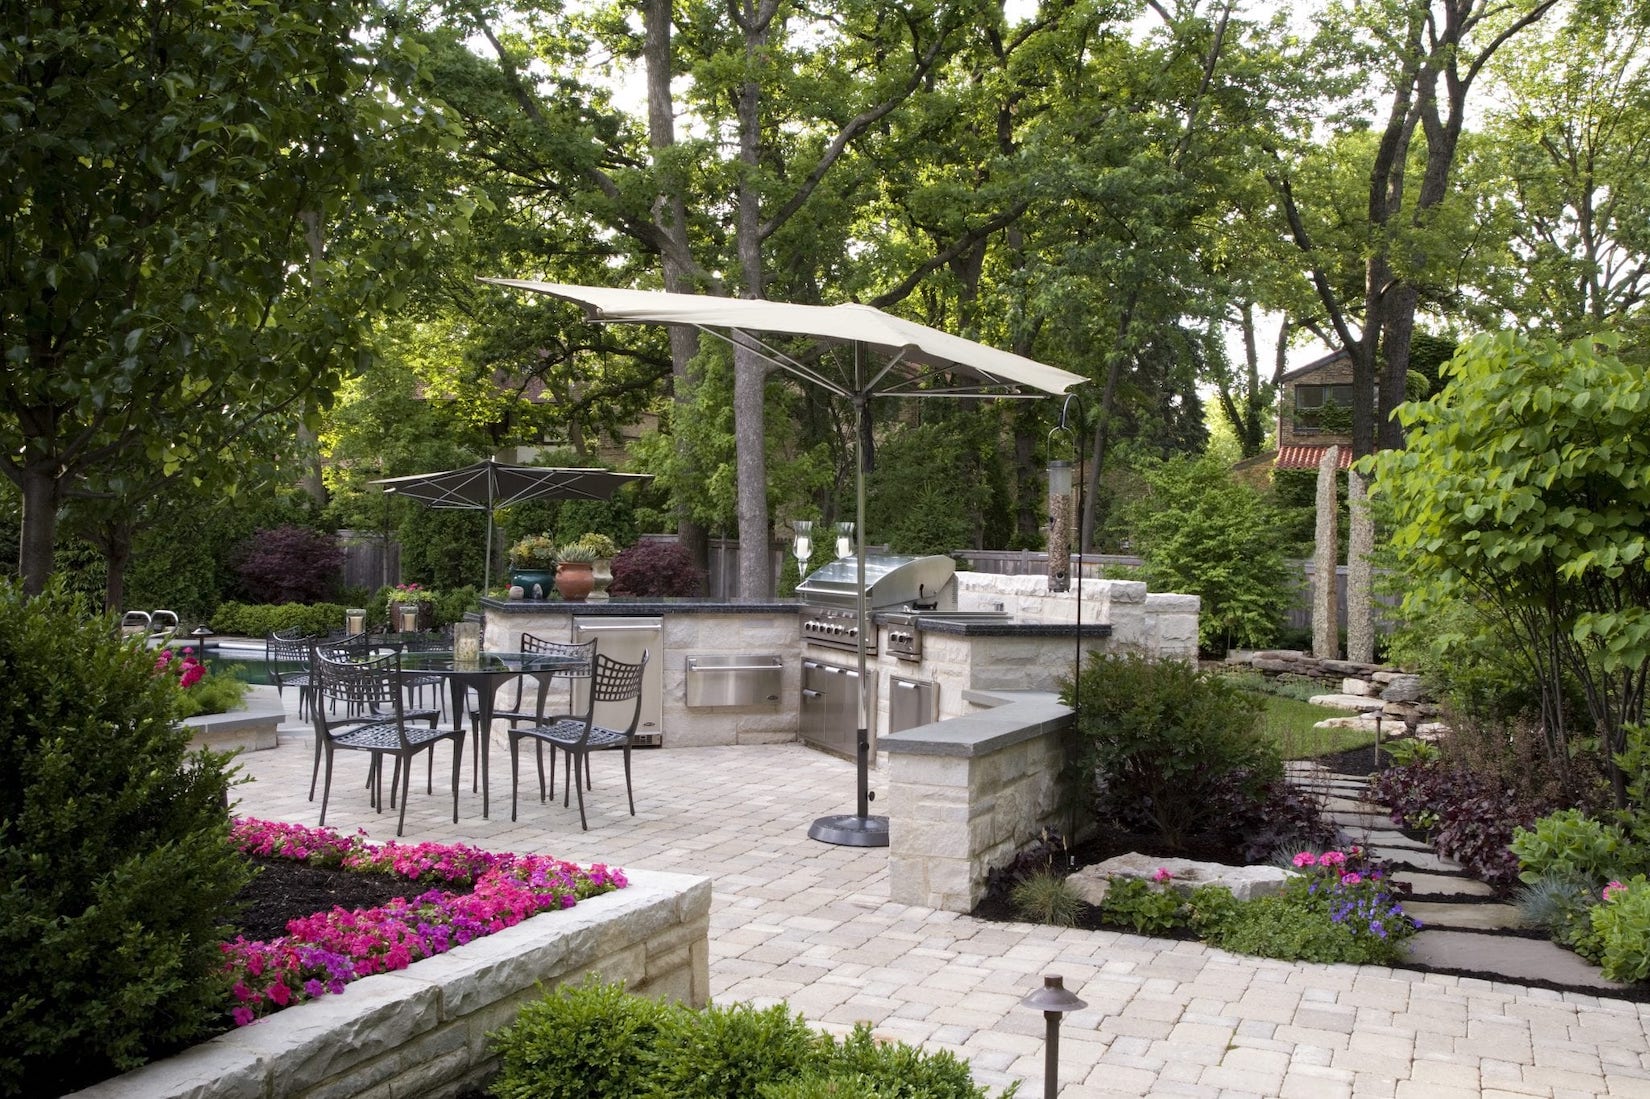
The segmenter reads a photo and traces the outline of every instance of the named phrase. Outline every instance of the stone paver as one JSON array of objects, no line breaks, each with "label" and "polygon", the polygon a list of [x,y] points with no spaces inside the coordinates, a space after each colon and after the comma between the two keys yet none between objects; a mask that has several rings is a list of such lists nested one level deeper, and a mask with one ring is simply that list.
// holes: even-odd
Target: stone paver
[{"label": "stone paver", "polygon": [[[1064,1099],[1117,1095],[1268,1096],[1650,1096],[1650,1029],[1646,1008],[1617,999],[1418,971],[1289,963],[1233,955],[1195,943],[1025,925],[1001,925],[889,901],[887,850],[837,847],[806,838],[814,817],[853,811],[853,765],[795,744],[636,751],[636,817],[626,813],[619,757],[595,758],[589,832],[579,830],[577,810],[524,795],[516,822],[510,821],[508,748],[495,742],[491,755],[493,819],[481,820],[479,795],[463,790],[457,826],[438,778],[435,795],[411,794],[405,842],[460,841],[494,849],[545,852],[576,861],[707,875],[713,879],[711,985],[714,999],[770,1003],[784,997],[822,1028],[841,1034],[863,1019],[880,1035],[950,1050],[969,1061],[977,1082],[995,1090],[1020,1080],[1022,1096],[1042,1095],[1043,1019],[1017,1002],[1055,972],[1090,1006],[1065,1017],[1060,1076]],[[277,749],[243,755],[238,812],[315,824],[320,806],[307,800],[312,747],[306,727],[288,724]],[[327,824],[380,841],[394,838],[395,816],[371,812],[356,761],[340,758]]]}]

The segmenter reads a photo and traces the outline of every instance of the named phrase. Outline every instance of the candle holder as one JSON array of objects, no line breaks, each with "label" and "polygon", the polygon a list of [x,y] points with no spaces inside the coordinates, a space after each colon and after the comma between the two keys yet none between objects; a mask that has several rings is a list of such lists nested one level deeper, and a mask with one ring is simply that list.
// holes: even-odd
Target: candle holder
[{"label": "candle holder", "polygon": [[808,563],[812,555],[812,533],[813,523],[809,521],[794,521],[793,525],[794,531],[793,552],[798,561],[799,575],[805,576],[807,569]]},{"label": "candle holder", "polygon": [[855,524],[851,522],[838,522],[836,526],[836,542],[835,549],[837,558],[842,559],[851,556],[855,550],[854,536]]}]

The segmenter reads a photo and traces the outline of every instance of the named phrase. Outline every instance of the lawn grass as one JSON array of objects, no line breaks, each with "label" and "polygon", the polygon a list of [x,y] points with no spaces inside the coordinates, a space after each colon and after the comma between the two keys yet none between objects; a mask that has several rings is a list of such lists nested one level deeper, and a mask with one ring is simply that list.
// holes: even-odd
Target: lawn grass
[{"label": "lawn grass", "polygon": [[1285,760],[1312,758],[1369,746],[1375,743],[1375,733],[1361,730],[1340,728],[1323,729],[1315,728],[1315,723],[1329,717],[1348,716],[1345,712],[1270,693],[1249,692],[1264,704],[1259,726],[1260,733],[1274,740]]}]

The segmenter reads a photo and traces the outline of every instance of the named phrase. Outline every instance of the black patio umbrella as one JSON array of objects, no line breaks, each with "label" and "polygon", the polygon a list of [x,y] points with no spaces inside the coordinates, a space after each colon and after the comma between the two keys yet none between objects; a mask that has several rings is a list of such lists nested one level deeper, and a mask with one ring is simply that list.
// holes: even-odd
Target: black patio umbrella
[{"label": "black patio umbrella", "polygon": [[507,464],[491,458],[457,469],[370,481],[385,488],[384,492],[416,501],[431,508],[487,511],[487,545],[484,590],[490,587],[494,508],[536,500],[569,499],[608,500],[624,484],[651,479],[651,475],[621,473],[599,468],[538,467]]},{"label": "black patio umbrella", "polygon": [[[877,396],[994,398],[1037,397],[1065,393],[1085,377],[855,303],[826,306],[507,279],[482,279],[496,285],[550,295],[580,304],[591,321],[686,325],[753,352],[784,371],[854,402],[857,440],[865,439],[870,399]],[[867,682],[865,571],[865,466],[863,449],[856,470],[859,706],[856,813],[819,817],[809,829],[812,839],[853,846],[887,846],[887,817],[869,815],[869,697]],[[819,362],[805,362],[764,341],[757,333],[804,336],[852,347],[847,369],[839,372]]]}]

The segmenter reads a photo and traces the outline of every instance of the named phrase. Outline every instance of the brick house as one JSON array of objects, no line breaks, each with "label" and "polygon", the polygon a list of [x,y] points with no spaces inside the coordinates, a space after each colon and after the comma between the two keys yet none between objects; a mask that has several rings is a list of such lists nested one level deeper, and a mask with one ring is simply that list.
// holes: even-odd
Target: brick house
[{"label": "brick house", "polygon": [[1337,351],[1281,375],[1278,399],[1278,447],[1275,469],[1316,469],[1327,447],[1338,444],[1340,448],[1338,467],[1344,471],[1351,465],[1351,446],[1352,362],[1344,351]]}]

